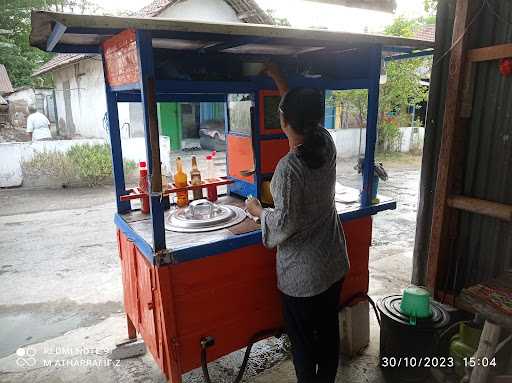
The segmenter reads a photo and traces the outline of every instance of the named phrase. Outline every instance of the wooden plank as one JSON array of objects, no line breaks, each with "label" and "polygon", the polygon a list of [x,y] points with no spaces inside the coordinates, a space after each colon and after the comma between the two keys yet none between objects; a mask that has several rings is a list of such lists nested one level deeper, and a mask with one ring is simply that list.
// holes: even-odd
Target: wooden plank
[{"label": "wooden plank", "polygon": [[453,47],[450,58],[450,68],[447,86],[446,99],[441,144],[438,162],[436,185],[436,190],[434,198],[433,212],[429,245],[426,283],[429,290],[435,294],[436,286],[440,265],[446,263],[442,251],[443,244],[442,239],[446,238],[447,228],[447,198],[451,193],[454,169],[454,162],[452,156],[455,147],[456,133],[459,123],[460,100],[462,96],[462,86],[464,75],[464,62],[467,34],[465,33],[470,11],[470,0],[459,0],[456,7],[452,41]]},{"label": "wooden plank", "polygon": [[473,62],[481,62],[501,59],[502,58],[512,57],[512,43],[507,44],[503,44],[486,47],[468,50],[467,55],[467,60]]},{"label": "wooden plank", "polygon": [[[476,361],[482,360],[483,358],[487,358],[490,360],[493,358],[500,335],[501,331],[501,327],[488,321],[486,321],[481,335],[479,345],[474,357]],[[487,383],[491,367],[481,365],[477,364],[471,374],[470,383]]]},{"label": "wooden plank", "polygon": [[508,330],[512,330],[512,321],[511,308],[507,302],[511,302],[512,290],[512,269],[510,269],[491,280],[463,289],[458,296],[455,303],[456,307],[471,312],[480,314],[483,318],[501,326]]},{"label": "wooden plank", "polygon": [[465,80],[463,84],[463,91],[461,107],[460,116],[462,118],[470,118],[471,116],[473,103],[474,91],[476,72],[476,65],[469,61],[466,63],[465,74]]},{"label": "wooden plank", "polygon": [[448,199],[448,206],[461,210],[491,217],[506,221],[512,221],[512,205],[508,205],[480,199],[462,196],[453,196]]}]

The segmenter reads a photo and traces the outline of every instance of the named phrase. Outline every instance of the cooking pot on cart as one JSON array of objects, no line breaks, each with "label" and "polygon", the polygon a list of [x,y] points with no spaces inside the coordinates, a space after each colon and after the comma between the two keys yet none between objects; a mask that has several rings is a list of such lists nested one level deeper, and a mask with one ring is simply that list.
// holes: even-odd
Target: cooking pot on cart
[{"label": "cooking pot on cart", "polygon": [[187,233],[204,232],[222,229],[235,225],[241,222],[246,218],[246,214],[244,210],[236,206],[230,205],[223,205],[215,204],[205,199],[202,199],[191,202],[187,208],[178,208],[170,213],[165,225],[166,229],[171,231]]}]

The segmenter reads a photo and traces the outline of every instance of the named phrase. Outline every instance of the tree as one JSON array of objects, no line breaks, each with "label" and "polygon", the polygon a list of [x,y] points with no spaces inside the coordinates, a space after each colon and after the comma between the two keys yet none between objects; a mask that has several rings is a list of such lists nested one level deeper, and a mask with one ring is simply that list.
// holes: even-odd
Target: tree
[{"label": "tree", "polygon": [[0,36],[0,63],[4,64],[12,82],[15,87],[26,85],[32,85],[34,80],[31,76],[34,70],[52,57],[52,55],[30,46],[29,41],[29,36],[31,28],[30,15],[32,10],[36,9],[76,13],[97,12],[100,8],[92,0],[3,0],[0,15],[0,25],[3,32]]},{"label": "tree", "polygon": [[430,16],[435,16],[437,11],[438,0],[424,0],[424,9],[426,13]]},{"label": "tree", "polygon": [[268,9],[265,11],[269,17],[273,20],[273,24],[275,25],[282,26],[291,26],[291,24],[287,18],[285,17],[281,18],[276,16],[275,14],[275,10],[273,9]]},{"label": "tree", "polygon": [[[406,112],[408,106],[417,104],[427,99],[428,89],[420,84],[421,77],[420,68],[430,66],[428,59],[408,59],[404,60],[390,61],[385,63],[386,83],[380,85],[378,127],[378,142],[380,149],[385,150],[392,148],[400,136],[399,126],[409,123],[409,116]],[[334,91],[332,102],[343,105],[343,111],[350,110],[349,104],[355,110],[359,120],[366,124],[367,102],[367,90]],[[421,20],[409,20],[403,17],[399,17],[385,29],[384,34],[405,37],[413,37],[416,29],[421,26]]]},{"label": "tree", "polygon": [[332,106],[341,106],[342,113],[354,116],[358,128],[362,129],[366,127],[367,112],[368,106],[368,93],[366,89],[350,89],[352,90],[337,91],[333,92],[333,97],[327,102]]},{"label": "tree", "polygon": [[[385,66],[387,78],[387,82],[380,87],[379,106],[379,118],[378,143],[381,150],[387,150],[393,147],[399,139],[400,135],[399,127],[409,123],[409,116],[406,111],[409,106],[414,106],[421,102],[426,100],[428,95],[428,89],[421,84],[421,68],[431,65],[428,59],[417,58],[419,59],[411,59],[391,61],[387,62]],[[384,33],[390,35],[406,37],[413,37],[415,30],[421,26],[421,20],[409,20],[403,17],[398,17],[391,25],[384,29]]]}]

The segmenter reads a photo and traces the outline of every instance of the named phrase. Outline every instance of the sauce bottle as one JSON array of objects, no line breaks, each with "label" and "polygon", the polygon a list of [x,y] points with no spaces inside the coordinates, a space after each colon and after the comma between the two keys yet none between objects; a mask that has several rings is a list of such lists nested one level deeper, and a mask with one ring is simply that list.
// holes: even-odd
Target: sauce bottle
[{"label": "sauce bottle", "polygon": [[[208,155],[206,158],[207,162],[207,177],[208,181],[213,182],[216,180],[215,168],[212,156]],[[214,202],[217,201],[218,197],[217,190],[217,186],[213,185],[211,185],[207,187],[207,192],[208,196],[207,198],[210,202]]]},{"label": "sauce bottle", "polygon": [[[176,161],[176,165],[177,169],[176,173],[174,176],[174,181],[176,188],[180,188],[188,186],[187,177],[186,173],[183,170],[183,163],[181,157],[177,157]],[[177,207],[184,207],[188,205],[188,190],[186,190],[177,192]]]},{"label": "sauce bottle", "polygon": [[211,181],[215,180],[216,178],[216,174],[215,167],[212,155],[208,155],[206,158],[207,162],[207,179]]},{"label": "sauce bottle", "polygon": [[150,211],[150,206],[148,188],[148,173],[147,166],[145,161],[139,161],[139,188],[144,194],[141,198],[141,212],[147,215]]},{"label": "sauce bottle", "polygon": [[[195,156],[192,156],[192,166],[190,174],[191,178],[191,185],[195,186],[203,184],[202,183],[200,170],[198,168],[197,160]],[[193,199],[195,200],[204,198],[203,197],[203,193],[202,188],[197,188],[199,189],[193,189]]]}]

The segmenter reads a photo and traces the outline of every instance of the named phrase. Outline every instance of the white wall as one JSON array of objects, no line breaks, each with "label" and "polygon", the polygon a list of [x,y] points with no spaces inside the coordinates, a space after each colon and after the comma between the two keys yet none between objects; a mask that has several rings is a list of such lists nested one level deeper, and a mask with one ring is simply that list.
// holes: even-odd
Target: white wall
[{"label": "white wall", "polygon": [[[95,59],[87,59],[55,71],[53,75],[54,79],[57,103],[57,109],[59,121],[59,130],[61,134],[68,135],[73,129],[77,136],[89,138],[103,138],[105,134],[102,123],[104,114],[106,111],[106,99],[103,78],[102,64],[97,58]],[[66,114],[64,96],[64,88],[63,83],[69,80],[72,121],[68,121],[70,118]],[[74,129],[70,128],[70,123],[74,124]]]},{"label": "white wall", "polygon": [[158,17],[191,20],[213,21],[222,22],[240,22],[234,10],[222,0],[187,0],[174,5],[163,11]]},{"label": "white wall", "polygon": [[[70,85],[72,116],[76,137],[93,138],[104,138],[103,118],[106,111],[106,101],[102,63],[98,57],[94,57],[53,71],[60,133],[67,136],[70,128],[65,126],[66,118],[63,89],[63,82],[69,81]],[[186,0],[172,6],[162,12],[158,17],[197,20],[227,22],[240,22],[234,10],[222,0]],[[122,102],[119,106],[119,120],[123,137],[128,137],[128,127],[126,123],[130,124],[131,137],[139,137],[143,135],[142,108]]]},{"label": "white wall", "polygon": [[28,104],[26,106],[35,104],[35,93],[33,88],[25,88],[27,89],[22,89],[15,92],[5,97],[7,101],[11,102],[20,101],[24,101]]},{"label": "white wall", "polygon": [[[343,129],[329,130],[333,138],[336,145],[338,158],[347,158],[356,157],[364,154],[365,147],[366,133],[366,129],[361,130],[356,128],[352,128],[348,129]],[[360,135],[362,140],[361,149],[361,153],[359,153],[359,149]]]},{"label": "white wall", "polygon": [[408,152],[412,150],[422,150],[423,146],[425,132],[425,128],[405,127],[400,128],[402,136],[401,144],[400,149],[401,152]]},{"label": "white wall", "polygon": [[[86,144],[101,144],[106,142],[101,139],[81,139],[79,140],[62,140],[33,142],[15,143],[0,143],[0,187],[10,187],[21,186],[23,182],[22,162],[31,160],[36,152],[50,151],[67,152],[73,145]],[[122,140],[123,159],[138,162],[146,159],[146,155],[144,138],[133,138]],[[169,154],[171,149],[168,137],[160,137],[160,148],[162,165],[170,169],[170,161]]]},{"label": "white wall", "polygon": [[[60,126],[60,130],[61,134],[69,132],[69,128],[65,126],[66,116],[64,98],[64,89],[63,84],[66,80],[70,82],[70,88],[72,115],[76,136],[87,138],[104,138],[106,134],[103,124],[103,119],[106,112],[106,98],[102,64],[99,57],[83,60],[77,63],[57,70],[53,73],[55,87],[57,110]],[[120,128],[122,128],[122,136],[128,138],[128,133],[125,123],[130,123],[129,103],[119,103],[118,107]]]},{"label": "white wall", "polygon": [[[340,129],[334,130],[330,129],[329,131],[335,142],[337,149],[337,154],[339,158],[349,158],[358,156],[358,154],[363,155],[365,150],[366,129],[362,129],[362,134],[360,134],[360,129],[354,128],[348,129]],[[408,152],[412,150],[422,150],[423,146],[425,128],[401,127],[400,130],[402,137],[399,152]],[[362,141],[360,154],[359,152],[360,136]]]}]

